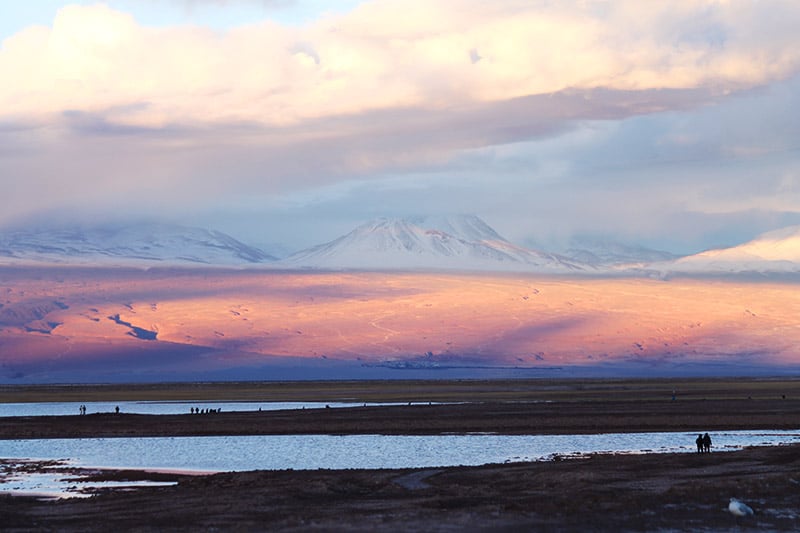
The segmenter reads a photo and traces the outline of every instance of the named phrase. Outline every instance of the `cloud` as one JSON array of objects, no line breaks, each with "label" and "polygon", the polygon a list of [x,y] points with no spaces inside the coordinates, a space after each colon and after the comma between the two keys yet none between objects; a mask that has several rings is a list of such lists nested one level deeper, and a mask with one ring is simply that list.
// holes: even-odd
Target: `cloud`
[{"label": "cloud", "polygon": [[585,93],[533,96],[498,102],[480,102],[456,111],[407,109],[371,111],[358,115],[320,118],[278,128],[249,123],[223,124],[210,128],[173,125],[168,127],[138,126],[112,119],[147,108],[147,104],[116,108],[106,113],[71,110],[63,112],[57,120],[30,130],[24,137],[14,129],[0,136],[1,145],[15,142],[17,153],[0,158],[0,176],[17,184],[7,190],[8,207],[2,216],[11,217],[17,209],[27,212],[33,205],[41,209],[68,203],[83,209],[110,203],[159,210],[171,204],[173,210],[184,208],[204,208],[210,204],[250,196],[266,196],[353,179],[374,179],[383,175],[442,168],[465,150],[510,142],[518,138],[540,137],[564,131],[565,125],[588,115],[600,119],[623,118],[639,107],[649,111],[655,106],[683,107],[699,96],[695,91],[659,91],[650,96],[640,92],[633,102],[629,93],[616,91],[592,91],[587,99]]},{"label": "cloud", "polygon": [[554,5],[506,2],[393,0],[367,3],[346,14],[327,17],[297,29],[266,20],[219,33],[192,26],[160,28],[143,27],[131,16],[102,5],[65,7],[59,11],[51,27],[30,27],[6,40],[0,53],[0,76],[15,81],[0,88],[0,109],[13,111],[15,117],[58,114],[67,109],[96,113],[148,101],[138,112],[112,116],[115,121],[154,127],[177,122],[222,122],[248,120],[272,126],[331,116],[402,107],[434,109],[582,89],[636,90],[710,88],[720,92],[758,85],[793,74],[800,64],[800,49],[795,46],[795,21],[800,20],[800,6],[792,2],[773,2],[767,10],[754,3],[685,1],[661,7],[643,2],[562,2]]},{"label": "cloud", "polygon": [[[785,109],[797,99],[770,92],[775,85],[792,94],[800,67],[796,33],[800,5],[789,0],[766,3],[687,0],[664,5],[638,1],[598,2],[578,0],[561,2],[388,0],[367,2],[346,13],[322,15],[311,22],[290,26],[265,18],[222,31],[194,25],[147,26],[127,13],[103,5],[63,7],[49,26],[27,27],[1,43],[0,84],[0,178],[5,204],[0,220],[60,208],[178,214],[208,210],[235,212],[241,204],[279,205],[281,197],[316,198],[313,208],[324,209],[326,194],[333,194],[328,211],[343,209],[360,218],[381,206],[399,214],[426,206],[496,215],[502,232],[517,238],[578,231],[583,225],[610,231],[655,231],[689,211],[707,217],[752,209],[797,211],[797,166],[786,162],[764,163],[764,155],[787,149],[786,141],[798,133]],[[711,162],[734,160],[741,168],[712,169]],[[776,104],[731,105],[749,96]],[[759,189],[751,176],[766,171]]]}]

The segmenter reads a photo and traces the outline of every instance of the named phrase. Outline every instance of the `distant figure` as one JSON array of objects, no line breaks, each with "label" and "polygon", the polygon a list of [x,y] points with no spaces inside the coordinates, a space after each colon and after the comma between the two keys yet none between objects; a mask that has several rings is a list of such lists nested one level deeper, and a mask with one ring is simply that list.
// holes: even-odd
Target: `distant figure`
[{"label": "distant figure", "polygon": [[676,392],[674,389],[672,392],[672,401],[675,401],[676,399]]},{"label": "distant figure", "polygon": [[703,453],[704,449],[703,439],[703,435],[702,434],[698,434],[698,436],[696,440],[697,452],[699,453]]},{"label": "distant figure", "polygon": [[704,452],[709,453],[712,445],[712,442],[710,437],[708,433],[705,433],[703,436],[702,441],[703,439],[703,444]]},{"label": "distant figure", "polygon": [[115,412],[117,415],[120,411],[120,410],[119,406],[116,406],[115,408]]}]

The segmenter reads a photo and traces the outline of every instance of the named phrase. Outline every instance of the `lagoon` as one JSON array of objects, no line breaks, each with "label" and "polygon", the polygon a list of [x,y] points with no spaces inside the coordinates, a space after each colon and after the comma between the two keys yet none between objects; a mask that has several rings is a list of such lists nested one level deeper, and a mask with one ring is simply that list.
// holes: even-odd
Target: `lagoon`
[{"label": "lagoon", "polygon": [[[0,440],[0,493],[26,494],[54,498],[90,496],[99,488],[114,486],[115,482],[86,482],[79,471],[96,468],[171,471],[200,474],[225,471],[274,470],[422,468],[548,460],[558,457],[579,458],[594,453],[634,454],[680,452],[695,452],[695,433],[677,432],[619,433],[584,435],[517,435],[469,434],[421,436],[385,435],[290,435],[57,439]],[[717,432],[712,434],[715,451],[734,451],[746,446],[770,446],[800,443],[800,431],[760,431]],[[145,481],[119,483],[119,488],[165,484]],[[53,461],[44,471],[28,468],[30,462]]]},{"label": "lagoon", "polygon": [[[439,467],[544,460],[557,456],[577,456],[593,453],[649,453],[694,452],[696,434],[683,432],[659,432],[655,433],[616,433],[585,435],[511,435],[475,434],[411,436],[404,435],[286,435],[53,439],[0,440],[0,458],[64,460],[75,466],[90,467],[184,470],[212,472],[229,471],[299,469],[371,469]],[[747,446],[765,446],[800,443],[800,430],[782,431],[753,430],[712,433],[715,451],[732,451]]]}]

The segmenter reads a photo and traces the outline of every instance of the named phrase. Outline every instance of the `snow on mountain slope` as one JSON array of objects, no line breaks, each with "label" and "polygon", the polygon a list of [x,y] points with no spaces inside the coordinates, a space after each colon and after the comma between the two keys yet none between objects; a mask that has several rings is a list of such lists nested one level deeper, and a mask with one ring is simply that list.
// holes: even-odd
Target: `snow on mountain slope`
[{"label": "snow on mountain slope", "polygon": [[382,218],[374,220],[333,241],[296,253],[282,262],[286,265],[304,267],[344,269],[441,269],[563,272],[581,270],[582,266],[559,256],[518,247],[505,240],[479,218],[471,215],[449,217],[397,218]]},{"label": "snow on mountain slope", "polygon": [[606,239],[575,238],[570,243],[569,248],[560,253],[573,260],[598,267],[609,266],[627,266],[674,260],[680,256],[663,251],[651,249],[643,246],[626,244]]},{"label": "snow on mountain slope", "polygon": [[780,272],[800,272],[800,226],[791,226],[765,233],[746,243],[729,248],[710,250],[682,258],[669,263],[657,265],[660,269],[676,272],[740,273],[755,272],[759,273]]},{"label": "snow on mountain slope", "polygon": [[95,265],[202,264],[209,265],[236,265],[267,262],[276,259],[258,249],[248,246],[228,235],[217,231],[163,224],[139,224],[135,225],[91,227],[85,228],[52,228],[21,230],[0,234],[0,263],[22,263],[26,262]]},{"label": "snow on mountain slope", "polygon": [[419,227],[438,230],[466,241],[480,242],[481,241],[506,241],[497,232],[476,215],[453,215],[449,216],[430,216],[412,217],[405,220]]}]

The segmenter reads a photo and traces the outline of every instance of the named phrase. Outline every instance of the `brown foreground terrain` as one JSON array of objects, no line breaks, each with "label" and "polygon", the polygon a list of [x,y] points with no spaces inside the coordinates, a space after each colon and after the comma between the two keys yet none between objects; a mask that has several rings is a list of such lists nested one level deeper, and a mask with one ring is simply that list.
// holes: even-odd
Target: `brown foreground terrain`
[{"label": "brown foreground terrain", "polygon": [[[141,488],[134,491],[103,493],[88,499],[41,501],[30,498],[0,497],[0,522],[4,531],[487,531],[797,531],[800,527],[800,448],[793,446],[744,449],[738,452],[625,456],[601,455],[561,461],[418,470],[260,471],[193,477],[173,477],[180,482],[176,486]],[[730,497],[737,497],[755,509],[754,517],[736,518],[725,510]],[[109,479],[139,478],[137,473],[116,472],[97,476]]]},{"label": "brown foreground terrain", "polygon": [[[91,498],[43,501],[28,497],[0,496],[0,529],[11,531],[215,531],[523,531],[795,531],[800,529],[800,448],[794,445],[705,454],[600,455],[543,462],[412,470],[260,471],[195,476],[125,471],[97,471],[90,476],[98,480],[174,480],[175,486],[102,491]],[[195,415],[147,416],[122,413],[56,417],[13,417],[0,419],[0,438],[47,437],[312,433],[385,433],[422,434],[479,431],[519,434],[636,431],[713,431],[725,429],[800,429],[800,394],[795,380],[620,381],[557,382],[556,381],[460,382],[249,384],[211,384],[188,386],[132,386],[128,388],[21,388],[0,390],[0,401],[36,395],[52,399],[78,392],[90,398],[173,397],[261,397],[332,401],[336,399],[414,401],[414,405]],[[756,511],[753,517],[736,518],[725,510],[731,496],[746,502]],[[419,405],[432,398],[456,402],[471,399],[477,403]],[[46,470],[48,465],[29,465]]]}]

